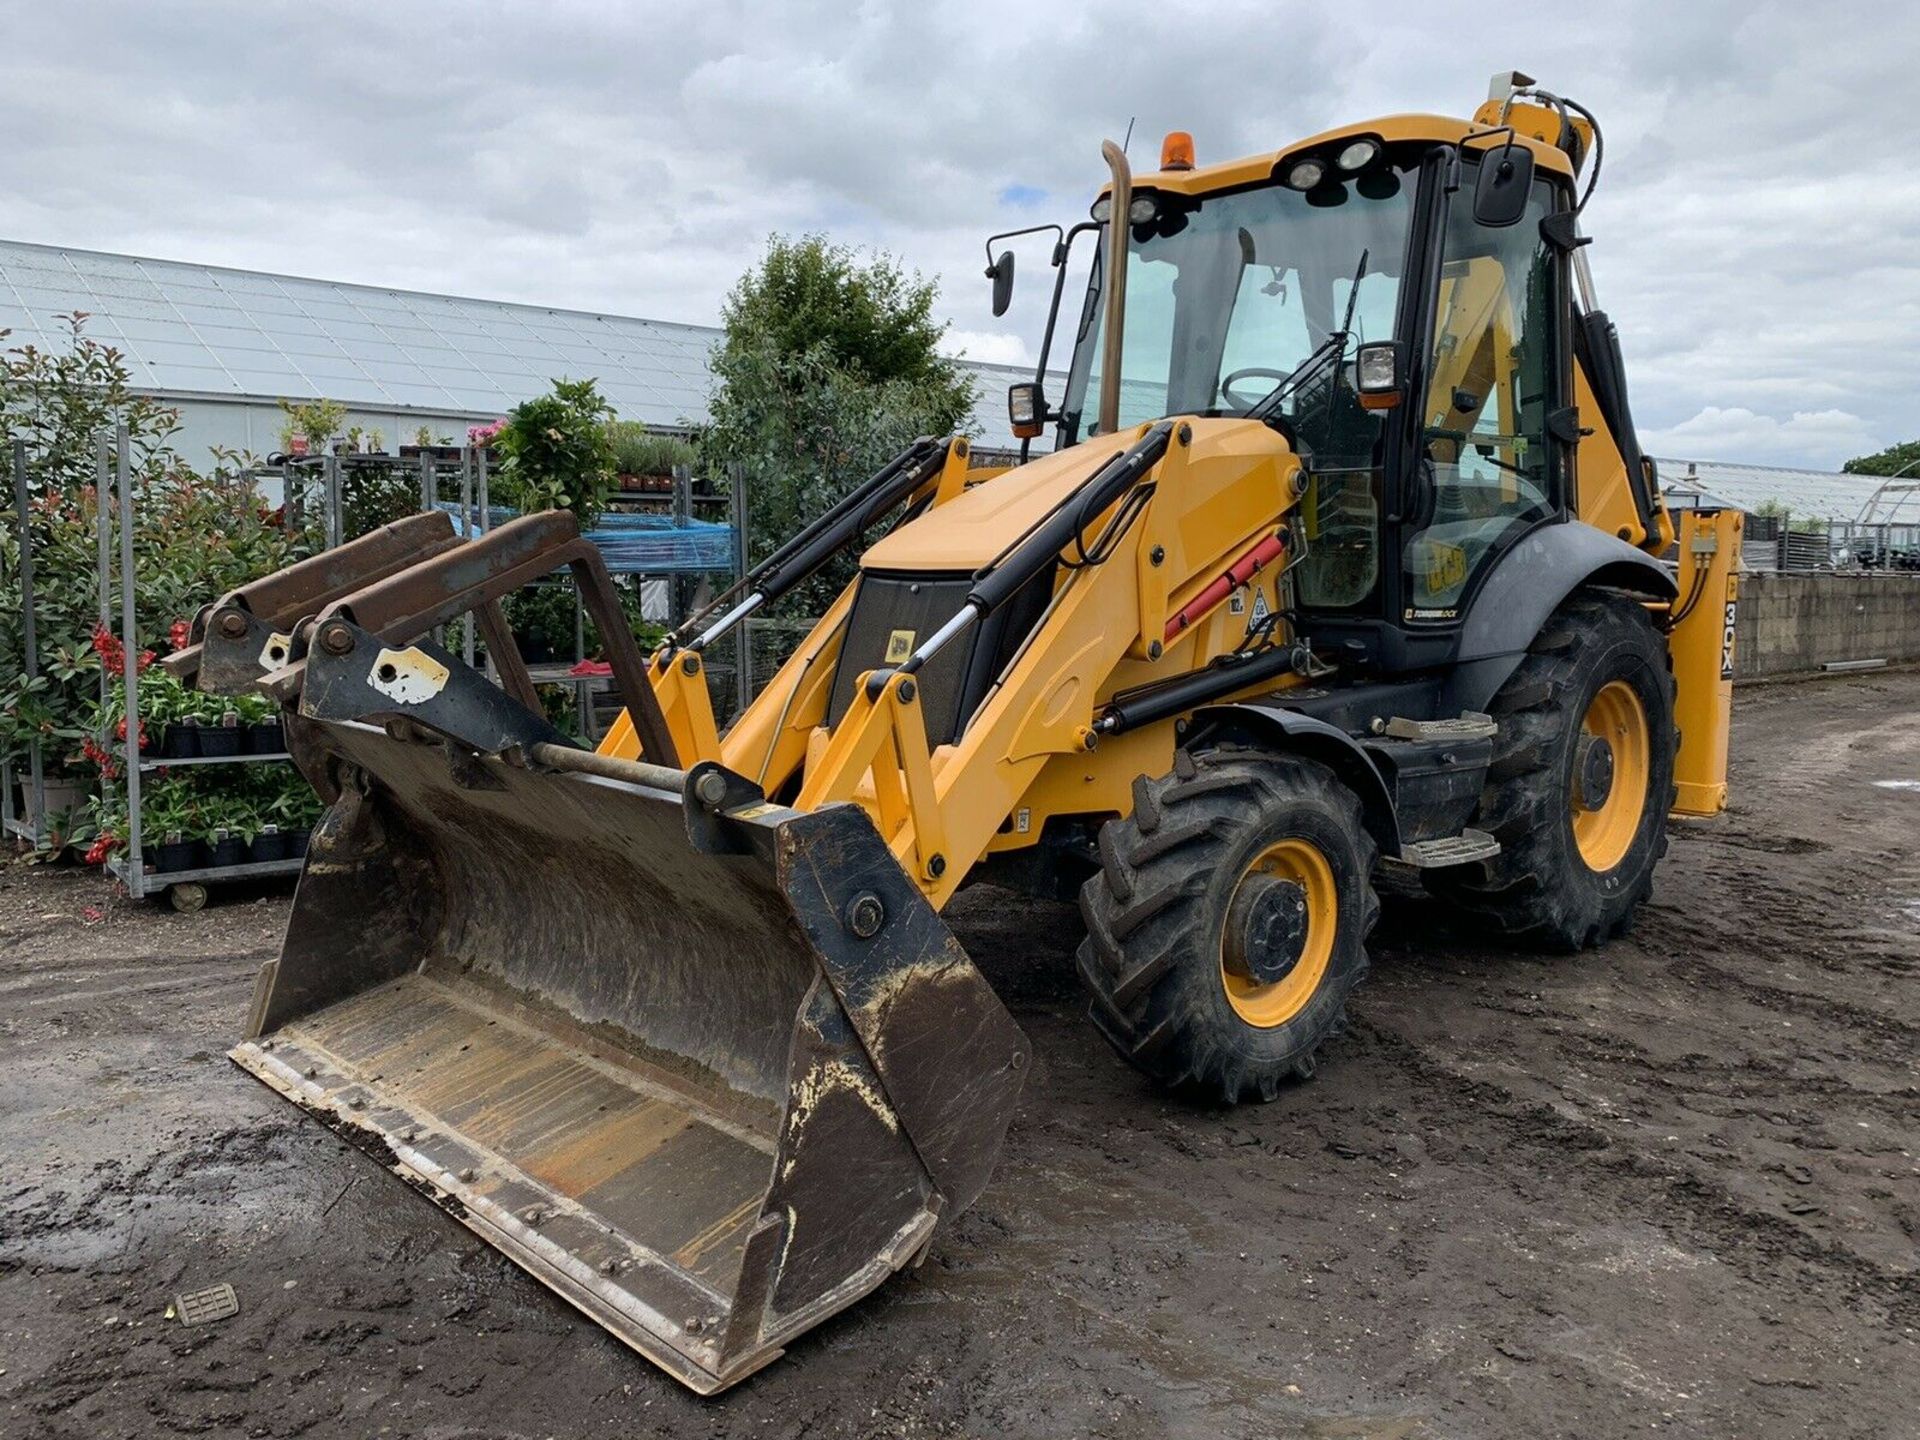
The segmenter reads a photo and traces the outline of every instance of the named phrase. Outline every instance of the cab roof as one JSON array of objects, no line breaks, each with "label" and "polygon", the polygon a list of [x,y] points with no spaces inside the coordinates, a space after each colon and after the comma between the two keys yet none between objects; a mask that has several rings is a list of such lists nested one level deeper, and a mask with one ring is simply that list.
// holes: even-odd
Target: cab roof
[{"label": "cab roof", "polygon": [[[1486,133],[1490,122],[1477,116],[1474,121],[1428,114],[1403,114],[1377,118],[1324,131],[1281,149],[1186,170],[1154,170],[1133,176],[1135,188],[1149,188],[1182,194],[1201,195],[1261,182],[1273,176],[1288,159],[1350,138],[1373,137],[1387,144],[1412,140],[1457,144],[1470,135]],[[1519,129],[1523,117],[1515,114],[1516,140],[1532,150],[1538,169],[1571,179],[1575,172],[1570,156],[1556,145]],[[1102,185],[1097,193],[1106,194],[1111,184]]]}]

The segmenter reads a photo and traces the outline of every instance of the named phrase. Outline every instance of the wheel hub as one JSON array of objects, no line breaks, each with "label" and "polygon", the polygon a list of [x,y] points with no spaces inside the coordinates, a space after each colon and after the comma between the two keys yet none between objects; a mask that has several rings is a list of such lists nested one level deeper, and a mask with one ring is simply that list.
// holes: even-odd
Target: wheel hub
[{"label": "wheel hub", "polygon": [[1306,890],[1298,882],[1275,876],[1251,875],[1240,887],[1227,920],[1223,959],[1227,970],[1257,984],[1275,984],[1292,972],[1304,953],[1309,930],[1309,917]]},{"label": "wheel hub", "polygon": [[1578,743],[1575,760],[1576,803],[1583,809],[1596,812],[1605,805],[1612,791],[1615,772],[1614,750],[1604,736],[1583,734]]}]

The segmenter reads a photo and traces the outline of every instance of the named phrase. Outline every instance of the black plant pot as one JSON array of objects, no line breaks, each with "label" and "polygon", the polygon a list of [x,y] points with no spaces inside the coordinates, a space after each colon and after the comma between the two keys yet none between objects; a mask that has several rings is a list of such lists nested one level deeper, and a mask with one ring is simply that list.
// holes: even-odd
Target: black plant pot
[{"label": "black plant pot", "polygon": [[159,847],[150,844],[142,846],[141,859],[142,869],[149,873],[159,870],[158,851]]},{"label": "black plant pot", "polygon": [[161,843],[153,848],[155,869],[163,874],[200,868],[200,842],[193,839]]},{"label": "black plant pot", "polygon": [[270,863],[288,858],[288,848],[289,836],[283,832],[266,833],[262,832],[252,841],[249,851],[252,863]]},{"label": "black plant pot", "polygon": [[282,721],[277,720],[255,723],[247,728],[247,743],[250,754],[273,754],[285,751],[284,727]]},{"label": "black plant pot", "polygon": [[308,828],[283,832],[285,843],[286,858],[303,858],[307,853],[311,832]]},{"label": "black plant pot", "polygon": [[192,758],[199,756],[199,727],[176,723],[170,723],[163,728],[160,749],[161,758],[175,759]]},{"label": "black plant pot", "polygon": [[215,842],[210,842],[208,846],[210,865],[216,869],[247,864],[248,850],[246,841],[239,836],[229,835],[225,839]]},{"label": "black plant pot", "polygon": [[201,726],[198,737],[200,756],[207,758],[225,758],[240,754],[245,734],[239,726]]}]

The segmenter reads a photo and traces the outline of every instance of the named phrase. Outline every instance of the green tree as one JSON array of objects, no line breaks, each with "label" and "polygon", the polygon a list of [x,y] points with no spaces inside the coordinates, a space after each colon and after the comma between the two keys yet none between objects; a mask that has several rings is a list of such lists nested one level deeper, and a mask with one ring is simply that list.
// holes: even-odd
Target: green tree
[{"label": "green tree", "polygon": [[[178,413],[148,396],[135,395],[122,353],[86,333],[87,312],[77,311],[59,317],[68,331],[68,344],[60,350],[45,350],[30,344],[8,349],[0,360],[0,425],[10,442],[15,437],[27,441],[30,491],[37,495],[48,489],[72,491],[91,483],[97,471],[97,438],[123,421],[129,427],[131,462],[142,471],[173,459],[169,443],[179,426]],[[10,333],[0,329],[0,342]]]},{"label": "green tree", "polygon": [[1920,439],[1896,444],[1876,453],[1851,459],[1844,464],[1843,470],[1850,473],[1884,476],[1891,476],[1904,470],[1908,474],[1920,473]]},{"label": "green tree", "polygon": [[[975,400],[972,377],[936,348],[947,327],[933,317],[938,286],[882,253],[866,258],[819,235],[771,238],[765,257],[738,282],[723,308],[725,335],[712,356],[711,424],[702,438],[702,457],[717,470],[732,461],[744,465],[748,479],[751,554],[757,561],[922,434],[950,434],[962,426]],[[851,561],[829,566],[784,607],[791,613],[817,613],[851,576]]]}]

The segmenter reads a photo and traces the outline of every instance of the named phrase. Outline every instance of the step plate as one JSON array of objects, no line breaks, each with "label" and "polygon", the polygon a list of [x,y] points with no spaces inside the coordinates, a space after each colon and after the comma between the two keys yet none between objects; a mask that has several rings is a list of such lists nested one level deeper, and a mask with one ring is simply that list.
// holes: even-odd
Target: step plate
[{"label": "step plate", "polygon": [[1495,738],[1499,725],[1489,715],[1468,711],[1455,718],[1418,720],[1395,717],[1388,720],[1384,728],[1385,736],[1392,739],[1423,741],[1453,740],[1464,741]]},{"label": "step plate", "polygon": [[1498,854],[1501,848],[1499,842],[1486,832],[1468,828],[1458,835],[1410,843],[1402,847],[1399,861],[1417,869],[1439,869],[1489,859]]}]

